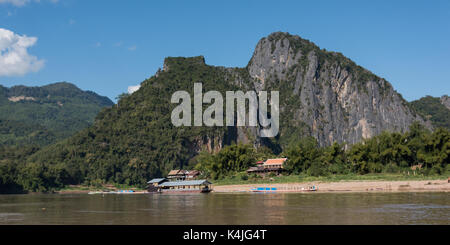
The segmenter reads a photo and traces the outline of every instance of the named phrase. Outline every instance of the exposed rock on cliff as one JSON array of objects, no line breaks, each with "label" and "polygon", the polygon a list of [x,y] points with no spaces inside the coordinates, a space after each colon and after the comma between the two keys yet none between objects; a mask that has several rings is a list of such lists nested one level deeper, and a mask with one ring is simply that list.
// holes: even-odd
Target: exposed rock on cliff
[{"label": "exposed rock on cliff", "polygon": [[312,43],[299,37],[286,33],[276,32],[259,41],[247,68],[251,77],[255,79],[254,84],[255,91],[280,89],[280,100],[282,116],[280,142],[287,143],[292,138],[300,137],[306,134],[316,137],[321,145],[328,145],[335,141],[353,144],[364,138],[368,138],[378,134],[385,130],[404,132],[414,120],[424,123],[423,119],[412,111],[405,100],[392,87],[388,82],[357,65],[349,59],[338,53],[322,50]]},{"label": "exposed rock on cliff", "polygon": [[450,110],[450,97],[447,95],[445,95],[440,98],[441,103],[445,106]]}]

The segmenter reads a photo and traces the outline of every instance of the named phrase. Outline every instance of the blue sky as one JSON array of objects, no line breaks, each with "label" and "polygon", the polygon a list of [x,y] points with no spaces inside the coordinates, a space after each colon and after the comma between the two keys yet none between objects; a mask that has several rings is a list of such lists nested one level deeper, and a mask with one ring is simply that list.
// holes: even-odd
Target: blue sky
[{"label": "blue sky", "polygon": [[173,1],[65,0],[0,0],[0,27],[30,41],[25,47],[27,58],[36,64],[24,64],[23,73],[9,71],[0,67],[0,84],[8,87],[20,84],[31,86],[43,85],[60,81],[72,82],[82,89],[94,91],[113,99],[119,94],[127,91],[127,86],[136,85],[152,75],[162,66],[164,57],[171,56],[189,56],[204,55],[209,65],[240,67],[246,66],[259,39],[275,31],[289,32],[310,40],[322,48],[339,52],[392,83],[395,89],[409,101],[426,95],[439,96],[450,93],[450,1],[252,1]]}]

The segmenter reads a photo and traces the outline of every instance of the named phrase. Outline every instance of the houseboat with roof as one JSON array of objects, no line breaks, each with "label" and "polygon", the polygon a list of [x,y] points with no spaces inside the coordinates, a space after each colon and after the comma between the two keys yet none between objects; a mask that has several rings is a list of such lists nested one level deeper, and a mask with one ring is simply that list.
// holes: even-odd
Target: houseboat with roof
[{"label": "houseboat with roof", "polygon": [[153,179],[148,182],[148,192],[153,193],[207,193],[212,190],[211,186],[213,184],[207,180],[185,180],[169,181],[165,178],[156,178],[158,179]]}]

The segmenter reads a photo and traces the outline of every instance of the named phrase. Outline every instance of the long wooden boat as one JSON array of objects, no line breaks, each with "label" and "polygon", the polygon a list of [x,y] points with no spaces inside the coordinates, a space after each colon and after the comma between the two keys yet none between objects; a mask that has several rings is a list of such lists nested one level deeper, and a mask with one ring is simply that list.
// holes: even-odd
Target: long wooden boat
[{"label": "long wooden boat", "polygon": [[259,187],[251,189],[252,192],[263,192],[265,193],[269,192],[267,193],[276,192],[277,190],[277,188],[262,187]]},{"label": "long wooden boat", "polygon": [[280,189],[272,187],[259,187],[251,189],[251,192],[270,193],[274,193],[293,192],[313,192],[318,190],[319,189],[315,186],[308,186],[307,188],[295,189],[292,190],[288,189]]}]

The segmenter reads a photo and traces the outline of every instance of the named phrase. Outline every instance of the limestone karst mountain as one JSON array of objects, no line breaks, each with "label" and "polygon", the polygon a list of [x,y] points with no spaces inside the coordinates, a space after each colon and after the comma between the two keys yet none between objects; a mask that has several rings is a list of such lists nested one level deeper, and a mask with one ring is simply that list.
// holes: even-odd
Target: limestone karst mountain
[{"label": "limestone karst mountain", "polygon": [[[178,58],[170,57],[165,59],[163,69],[153,76],[141,83],[140,89],[130,95],[122,97],[116,105],[99,113],[94,124],[65,141],[46,148],[31,156],[28,161],[49,164],[56,163],[70,166],[71,183],[99,180],[121,183],[125,179],[131,183],[139,183],[148,178],[166,173],[172,168],[184,166],[201,151],[218,151],[225,145],[235,142],[250,143],[256,147],[265,146],[278,153],[289,144],[307,136],[314,136],[323,147],[334,142],[353,144],[363,139],[377,135],[386,130],[405,132],[414,120],[431,127],[393,88],[390,83],[356,64],[341,54],[322,50],[311,42],[287,33],[276,32],[260,40],[247,67],[241,68],[230,68],[207,65],[203,57]],[[176,105],[171,103],[171,95],[176,91],[189,91],[192,98],[193,84],[201,81],[204,91],[216,90],[220,92],[241,90],[245,91],[278,90],[280,95],[280,134],[274,138],[260,138],[256,127],[175,127],[171,122],[171,112]]]}]

